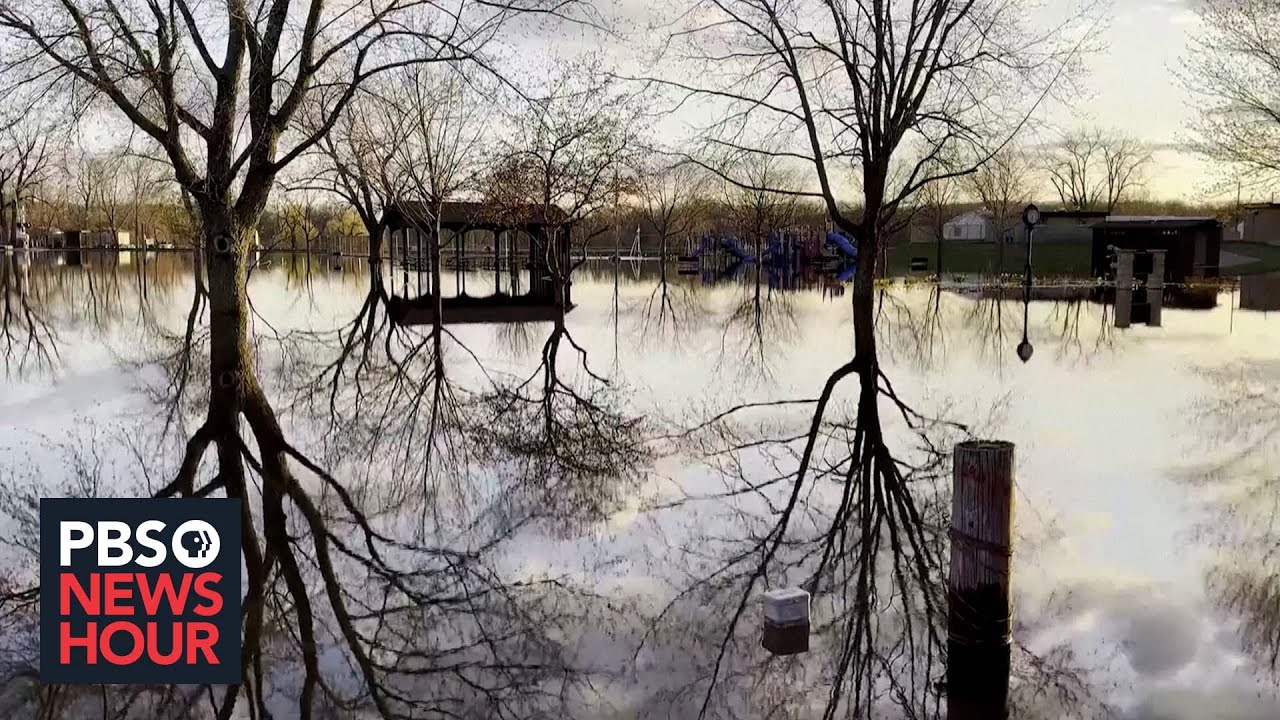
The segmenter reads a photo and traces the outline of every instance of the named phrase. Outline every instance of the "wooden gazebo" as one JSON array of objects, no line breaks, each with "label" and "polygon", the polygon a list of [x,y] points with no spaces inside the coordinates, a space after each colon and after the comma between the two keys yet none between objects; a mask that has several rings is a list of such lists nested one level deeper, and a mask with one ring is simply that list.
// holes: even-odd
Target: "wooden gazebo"
[{"label": "wooden gazebo", "polygon": [[[529,205],[501,208],[482,203],[450,201],[436,208],[421,202],[404,202],[388,207],[385,217],[390,261],[393,267],[398,263],[419,268],[429,267],[431,242],[435,241],[436,230],[453,235],[452,264],[459,277],[458,294],[441,298],[442,324],[554,321],[572,309],[569,274],[571,268],[570,245],[571,223],[560,208]],[[431,324],[436,320],[431,291],[412,297],[391,297],[391,319],[405,325]],[[469,269],[486,266],[491,262],[497,290],[491,295],[480,297],[466,295],[464,273]],[[504,268],[515,274],[527,268],[530,280],[526,291],[518,294],[512,281],[511,292],[502,292],[499,278]],[[492,252],[479,255],[468,252],[468,237],[474,233],[492,234]],[[446,261],[441,247],[441,265]]]}]

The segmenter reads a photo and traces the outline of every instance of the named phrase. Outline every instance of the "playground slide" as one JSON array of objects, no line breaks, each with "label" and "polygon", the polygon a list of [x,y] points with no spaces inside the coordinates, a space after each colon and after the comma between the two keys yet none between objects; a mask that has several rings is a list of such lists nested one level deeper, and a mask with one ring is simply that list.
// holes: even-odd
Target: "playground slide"
[{"label": "playground slide", "polygon": [[735,237],[716,237],[704,235],[698,248],[686,257],[693,259],[701,258],[705,254],[711,251],[717,246],[726,250],[740,261],[749,262],[754,262],[755,258],[745,249]]},{"label": "playground slide", "polygon": [[848,282],[853,279],[857,269],[856,263],[848,263],[841,268],[836,278],[838,282],[843,283]]},{"label": "playground slide", "polygon": [[726,237],[721,239],[721,245],[730,252],[736,256],[742,261],[750,262],[754,260],[753,256],[748,253],[740,244],[736,238],[732,237]]},{"label": "playground slide", "polygon": [[836,246],[843,254],[850,258],[857,259],[857,249],[849,240],[846,236],[837,231],[832,231],[827,233],[826,239],[828,244]]},{"label": "playground slide", "polygon": [[710,249],[711,239],[708,235],[704,235],[697,249],[687,256],[691,258],[699,258]]}]

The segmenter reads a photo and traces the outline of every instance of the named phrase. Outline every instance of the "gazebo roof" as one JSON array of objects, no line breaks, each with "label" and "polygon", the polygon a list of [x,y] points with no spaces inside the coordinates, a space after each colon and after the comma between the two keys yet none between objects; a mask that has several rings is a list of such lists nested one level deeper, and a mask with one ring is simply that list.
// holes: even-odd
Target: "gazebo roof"
[{"label": "gazebo roof", "polygon": [[[452,230],[511,228],[534,229],[567,224],[570,220],[566,213],[556,206],[545,207],[540,205],[526,204],[504,207],[481,202],[461,201],[450,201],[440,204],[439,223],[443,229]],[[410,227],[416,224],[435,224],[435,208],[423,201],[404,201],[389,206],[386,211],[387,227],[394,229]]]}]

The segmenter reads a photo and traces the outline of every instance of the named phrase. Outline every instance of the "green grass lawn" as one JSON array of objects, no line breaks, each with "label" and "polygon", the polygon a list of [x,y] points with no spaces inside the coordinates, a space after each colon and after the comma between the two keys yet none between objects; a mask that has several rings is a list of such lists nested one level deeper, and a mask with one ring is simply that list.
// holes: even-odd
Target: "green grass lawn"
[{"label": "green grass lawn", "polygon": [[[1003,269],[1004,274],[1021,275],[1025,257],[1025,243],[1005,244],[1003,251],[1003,266],[999,246],[989,243],[943,243],[941,263],[943,272],[966,274],[995,274]],[[1078,241],[1037,241],[1033,247],[1033,266],[1036,277],[1089,277],[1091,272],[1090,263],[1091,243]],[[1221,245],[1224,252],[1255,258],[1254,262],[1223,269],[1222,276],[1235,276],[1280,271],[1280,247],[1247,242],[1226,242]],[[937,272],[938,246],[934,243],[909,243],[890,249],[887,262],[889,275],[909,274],[912,257],[927,258],[929,272]]]}]

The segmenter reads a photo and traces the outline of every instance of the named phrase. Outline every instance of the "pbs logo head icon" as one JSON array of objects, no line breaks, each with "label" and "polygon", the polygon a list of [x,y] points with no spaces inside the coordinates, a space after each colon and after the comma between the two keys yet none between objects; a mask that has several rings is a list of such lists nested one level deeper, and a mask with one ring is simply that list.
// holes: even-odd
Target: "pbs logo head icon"
[{"label": "pbs logo head icon", "polygon": [[191,569],[202,569],[213,563],[221,552],[221,539],[218,530],[208,522],[200,519],[192,519],[182,523],[174,530],[172,548],[175,558],[184,566]]}]

